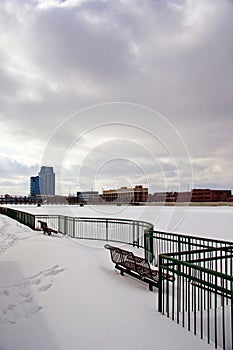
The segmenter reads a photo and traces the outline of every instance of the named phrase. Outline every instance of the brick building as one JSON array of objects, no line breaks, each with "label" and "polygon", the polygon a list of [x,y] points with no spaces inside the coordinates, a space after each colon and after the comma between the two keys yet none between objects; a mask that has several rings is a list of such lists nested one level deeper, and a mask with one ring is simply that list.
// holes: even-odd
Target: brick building
[{"label": "brick building", "polygon": [[194,202],[221,202],[219,201],[227,202],[230,197],[231,199],[231,190],[220,190],[202,189],[194,189],[192,190],[192,194],[191,201]]},{"label": "brick building", "polygon": [[107,202],[112,202],[126,204],[133,204],[142,202],[146,202],[148,197],[148,188],[144,188],[144,187],[140,185],[136,185],[134,188],[120,187],[122,188],[118,189],[103,190],[103,193],[102,198]]},{"label": "brick building", "polygon": [[180,203],[189,202],[228,202],[232,201],[232,199],[231,190],[221,190],[201,189],[194,189],[190,192],[191,191],[183,192],[159,192],[149,195],[149,201],[152,202],[182,202]]}]

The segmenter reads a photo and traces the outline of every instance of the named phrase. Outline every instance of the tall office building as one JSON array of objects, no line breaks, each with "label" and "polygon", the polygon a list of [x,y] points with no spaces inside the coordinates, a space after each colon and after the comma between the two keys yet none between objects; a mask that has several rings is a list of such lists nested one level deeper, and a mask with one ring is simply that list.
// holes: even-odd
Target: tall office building
[{"label": "tall office building", "polygon": [[39,177],[40,176],[34,176],[30,178],[30,193],[31,197],[36,197],[34,196],[40,195]]},{"label": "tall office building", "polygon": [[55,174],[53,171],[53,167],[50,167],[42,166],[40,172],[38,173],[39,179],[40,194],[43,195],[55,195]]}]

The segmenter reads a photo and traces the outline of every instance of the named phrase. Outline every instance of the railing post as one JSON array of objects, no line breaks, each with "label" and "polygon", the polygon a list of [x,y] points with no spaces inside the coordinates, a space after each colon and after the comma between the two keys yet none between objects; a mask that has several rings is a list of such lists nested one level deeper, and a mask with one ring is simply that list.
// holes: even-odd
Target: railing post
[{"label": "railing post", "polygon": [[73,238],[75,238],[75,217],[73,217]]},{"label": "railing post", "polygon": [[139,230],[140,226],[140,222],[136,221],[133,221],[133,246],[137,246],[139,249],[139,240],[140,232]]},{"label": "railing post", "polygon": [[162,284],[162,258],[160,254],[159,256],[159,274],[158,291],[158,312],[162,313],[162,301],[163,297],[162,293],[163,295]]},{"label": "railing post", "polygon": [[62,216],[58,215],[58,232],[61,232],[61,217]]},{"label": "railing post", "polygon": [[149,229],[144,231],[144,242],[145,260],[151,263],[152,263],[154,259],[153,236],[153,229]]},{"label": "railing post", "polygon": [[181,238],[182,237],[178,236],[178,253],[182,252],[181,251]]},{"label": "railing post", "polygon": [[141,223],[137,222],[137,230],[136,241],[136,245],[139,249],[139,242],[140,228],[140,224]]},{"label": "railing post", "polygon": [[153,233],[153,229],[150,229],[150,235],[149,239],[150,243],[150,258],[149,256],[150,260],[150,263],[152,263],[154,259],[154,244]]},{"label": "railing post", "polygon": [[106,219],[106,241],[108,241],[108,219]]},{"label": "railing post", "polygon": [[36,229],[35,224],[35,215],[32,215],[32,229],[35,230]]},{"label": "railing post", "polygon": [[133,221],[133,247],[135,243],[135,221]]},{"label": "railing post", "polygon": [[64,217],[64,234],[67,235],[68,234],[67,231],[67,218],[69,217],[65,216]]},{"label": "railing post", "polygon": [[145,260],[148,261],[148,232],[146,229],[144,232],[144,252]]}]

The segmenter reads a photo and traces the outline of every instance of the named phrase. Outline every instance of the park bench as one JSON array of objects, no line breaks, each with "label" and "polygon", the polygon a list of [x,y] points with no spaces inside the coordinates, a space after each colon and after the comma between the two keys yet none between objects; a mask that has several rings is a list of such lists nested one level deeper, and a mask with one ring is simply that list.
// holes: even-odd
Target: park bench
[{"label": "park bench", "polygon": [[50,236],[53,231],[53,233],[57,233],[59,232],[53,229],[48,227],[47,222],[39,220],[38,221],[41,225],[41,230],[43,230],[44,234],[46,233]]},{"label": "park bench", "polygon": [[[153,287],[158,287],[159,281],[159,271],[151,268],[150,264],[143,258],[136,256],[132,252],[116,247],[106,244],[104,247],[110,251],[112,261],[115,263],[115,268],[120,270],[122,277],[125,273],[134,277],[149,284],[149,288],[152,292]],[[171,274],[162,273],[162,278],[172,282],[175,280],[174,276],[170,275]]]}]

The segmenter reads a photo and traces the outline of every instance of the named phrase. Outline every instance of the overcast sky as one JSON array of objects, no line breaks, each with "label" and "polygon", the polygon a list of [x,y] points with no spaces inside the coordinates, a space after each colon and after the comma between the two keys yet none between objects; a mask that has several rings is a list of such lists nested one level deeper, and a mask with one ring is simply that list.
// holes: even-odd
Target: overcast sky
[{"label": "overcast sky", "polygon": [[149,192],[169,190],[186,190],[192,187],[233,189],[233,4],[232,0],[112,0],[107,1],[75,0],[0,0],[0,194],[29,194],[29,177],[37,174],[42,164],[54,166],[57,178],[57,193],[66,194],[80,190],[94,189],[99,190],[141,184],[149,187]]}]

